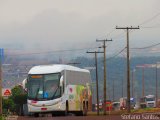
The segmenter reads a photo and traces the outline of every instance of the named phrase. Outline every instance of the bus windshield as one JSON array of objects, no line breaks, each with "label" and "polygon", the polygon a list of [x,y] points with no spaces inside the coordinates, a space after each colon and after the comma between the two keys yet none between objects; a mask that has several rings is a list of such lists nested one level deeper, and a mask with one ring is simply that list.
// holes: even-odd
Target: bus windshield
[{"label": "bus windshield", "polygon": [[153,97],[151,98],[146,98],[146,101],[154,101],[156,99]]},{"label": "bus windshield", "polygon": [[49,100],[54,99],[60,97],[60,89],[59,85],[60,79],[60,73],[55,73],[53,74],[47,74],[35,75],[31,75],[31,73],[28,77],[28,99],[37,100]]}]

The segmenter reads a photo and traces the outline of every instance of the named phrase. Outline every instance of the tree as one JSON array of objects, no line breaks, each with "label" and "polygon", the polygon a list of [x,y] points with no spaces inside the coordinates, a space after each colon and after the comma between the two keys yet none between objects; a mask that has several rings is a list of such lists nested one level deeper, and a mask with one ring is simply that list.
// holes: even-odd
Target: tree
[{"label": "tree", "polygon": [[11,98],[14,102],[16,105],[15,109],[16,107],[16,112],[20,114],[21,115],[23,115],[23,104],[26,104],[27,102],[27,95],[24,91],[22,87],[23,86],[17,85],[19,86],[16,86],[11,90],[12,94]]},{"label": "tree", "polygon": [[8,113],[6,112],[10,111],[14,112],[15,108],[15,105],[13,99],[9,98],[7,99],[3,99],[3,103],[2,101],[3,105],[2,108],[3,106],[3,113]]}]

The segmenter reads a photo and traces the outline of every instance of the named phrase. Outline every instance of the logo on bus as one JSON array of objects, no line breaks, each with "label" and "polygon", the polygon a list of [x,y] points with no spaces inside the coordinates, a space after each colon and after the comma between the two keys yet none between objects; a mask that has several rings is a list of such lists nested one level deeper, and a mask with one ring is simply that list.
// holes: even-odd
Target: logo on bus
[{"label": "logo on bus", "polygon": [[73,89],[71,88],[69,88],[69,90],[72,94]]},{"label": "logo on bus", "polygon": [[74,99],[74,95],[69,95],[69,99]]}]

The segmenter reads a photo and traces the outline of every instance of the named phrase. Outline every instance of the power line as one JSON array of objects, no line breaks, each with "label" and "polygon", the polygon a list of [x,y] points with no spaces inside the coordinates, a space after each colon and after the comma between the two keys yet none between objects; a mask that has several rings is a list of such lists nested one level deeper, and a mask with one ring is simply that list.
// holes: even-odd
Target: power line
[{"label": "power line", "polygon": [[142,26],[142,28],[146,28],[148,29],[152,28],[150,29],[155,28],[160,28],[160,24],[158,23],[159,24],[155,24],[151,26]]},{"label": "power line", "polygon": [[75,49],[71,49],[61,50],[49,51],[41,52],[29,53],[25,53],[21,54],[23,53],[17,54],[10,54],[10,56],[15,56],[24,55],[28,55],[41,54],[53,54],[59,52],[65,52],[76,51],[80,51],[90,49],[95,49],[99,47],[92,47],[94,48],[89,48]]},{"label": "power line", "polygon": [[[159,16],[160,14],[160,13],[157,13],[157,14],[150,18],[144,21],[137,26],[143,25],[153,20]],[[125,37],[124,36],[123,33],[119,34],[115,36],[111,37],[114,39],[121,37]],[[144,27],[140,26],[143,28],[160,28],[160,26],[158,26],[158,27],[154,25],[155,26]],[[107,34],[109,34],[113,33],[113,29],[112,31]]]},{"label": "power line", "polygon": [[[156,18],[160,15],[160,13],[157,13],[157,14],[150,18],[144,21],[137,26],[143,25],[151,21]],[[123,33],[119,34],[111,37],[114,39],[122,37],[124,37]],[[160,28],[160,25],[159,27],[155,26],[144,27],[140,26],[143,28]],[[111,31],[106,34],[107,35],[109,36],[111,34],[116,30],[112,29]]]},{"label": "power line", "polygon": [[118,52],[118,53],[111,57],[106,60],[110,60],[114,58],[123,52],[126,48],[125,46],[123,49]]},{"label": "power line", "polygon": [[[158,28],[156,29],[160,28],[160,26],[154,26],[156,25],[152,26],[147,26],[149,27],[145,26],[147,27],[141,27],[144,29],[149,29]],[[159,25],[159,24],[158,23],[158,25]]]},{"label": "power line", "polygon": [[154,47],[160,45],[160,43],[156,43],[158,44],[154,44],[149,46],[138,48],[130,48],[133,49],[146,49]]},{"label": "power line", "polygon": [[112,37],[113,39],[120,38],[124,37],[124,33],[124,32],[117,35]]},{"label": "power line", "polygon": [[114,29],[113,29],[106,35],[108,36],[116,30]]},{"label": "power line", "polygon": [[[124,32],[121,33],[111,38],[115,39],[120,38],[121,38],[125,37]],[[135,30],[133,29],[134,30],[130,30],[127,32],[131,33]]]},{"label": "power line", "polygon": [[[160,28],[160,26],[154,25],[155,26],[143,27],[141,26],[142,25],[143,25],[153,20],[159,16],[160,14],[160,13],[157,13],[157,14],[150,18],[144,21],[137,26],[140,26],[142,27],[143,28]],[[120,33],[122,34],[119,34],[115,36],[111,37],[114,39],[121,37],[125,37],[121,35],[124,33]],[[111,34],[113,32],[108,33]]]},{"label": "power line", "polygon": [[157,13],[157,14],[147,20],[146,20],[140,24],[139,25],[139,26],[147,23],[151,21],[160,15],[160,13]]}]

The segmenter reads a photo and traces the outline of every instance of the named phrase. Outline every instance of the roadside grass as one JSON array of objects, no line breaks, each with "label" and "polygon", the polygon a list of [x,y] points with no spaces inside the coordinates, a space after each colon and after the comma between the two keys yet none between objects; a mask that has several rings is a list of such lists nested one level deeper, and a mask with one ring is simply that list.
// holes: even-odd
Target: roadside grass
[{"label": "roadside grass", "polygon": [[143,108],[145,109],[132,110],[133,113],[147,113],[160,112],[160,108]]},{"label": "roadside grass", "polygon": [[0,120],[5,120],[5,117],[1,115],[0,116]]}]

